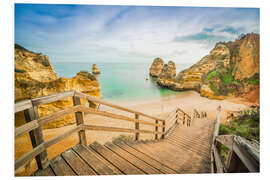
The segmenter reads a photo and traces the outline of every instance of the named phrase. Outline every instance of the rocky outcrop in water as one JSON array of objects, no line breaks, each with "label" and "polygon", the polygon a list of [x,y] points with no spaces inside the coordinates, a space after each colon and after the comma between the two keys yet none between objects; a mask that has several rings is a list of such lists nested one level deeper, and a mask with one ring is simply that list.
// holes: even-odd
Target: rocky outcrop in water
[{"label": "rocky outcrop in water", "polygon": [[92,73],[95,74],[100,74],[100,71],[96,64],[93,64],[92,67]]},{"label": "rocky outcrop in water", "polygon": [[168,64],[166,64],[164,65],[160,74],[158,77],[157,83],[161,85],[162,86],[166,86],[166,80],[169,79],[174,79],[176,75],[176,67],[174,62],[173,61],[169,61]]},{"label": "rocky outcrop in water", "polygon": [[[92,96],[101,97],[101,93],[100,92],[101,88],[99,84],[94,75],[86,71],[82,71],[78,73],[75,77],[71,78],[63,78],[65,77],[58,78],[52,66],[48,57],[44,55],[32,52],[31,52],[16,44],[15,49],[15,102],[20,100],[38,97],[55,93],[65,91],[72,90],[76,90]],[[47,104],[41,105],[38,108],[38,112],[41,117],[52,113],[73,105],[71,98],[68,98],[55,102]],[[44,128],[54,128],[63,126],[75,123],[75,119],[73,114],[70,114],[44,125]],[[15,126],[19,126],[25,123],[23,111],[15,114]],[[82,99],[82,104],[85,105],[87,101]],[[95,108],[96,104],[90,104]]]},{"label": "rocky outcrop in water", "polygon": [[150,76],[155,77],[157,77],[161,74],[164,64],[163,60],[160,58],[155,58],[150,68]]},{"label": "rocky outcrop in water", "polygon": [[254,87],[259,86],[259,34],[250,33],[252,34],[243,35],[233,42],[220,42],[216,44],[213,50],[206,56],[189,68],[179,72],[176,77],[168,78],[159,78],[158,84],[162,86],[176,91],[189,90],[196,90],[203,96],[216,99],[223,99],[229,96],[239,96],[250,90],[255,89]]}]

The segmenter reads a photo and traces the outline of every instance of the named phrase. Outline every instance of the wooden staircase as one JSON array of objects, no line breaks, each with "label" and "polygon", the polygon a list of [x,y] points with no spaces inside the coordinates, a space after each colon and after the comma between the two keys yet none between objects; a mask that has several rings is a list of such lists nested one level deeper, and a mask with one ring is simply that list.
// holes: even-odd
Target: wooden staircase
[{"label": "wooden staircase", "polygon": [[[33,175],[38,176],[106,175],[127,174],[165,174],[200,173],[212,173],[245,171],[256,172],[259,170],[259,163],[258,146],[254,146],[255,150],[243,140],[233,136],[218,136],[219,122],[219,115],[216,121],[207,118],[206,112],[198,112],[195,108],[191,116],[179,108],[175,108],[166,119],[163,119],[116,105],[76,91],[67,91],[42,97],[20,101],[15,103],[15,112],[24,111],[25,116],[27,123],[19,127],[15,128],[15,138],[19,137],[27,133],[30,134],[33,149],[19,158],[15,160],[15,171],[35,158],[38,168]],[[45,142],[43,136],[42,125],[45,124],[70,113],[75,113],[76,122],[76,126],[72,128],[60,135],[52,138]],[[97,141],[88,146],[85,131],[103,131],[130,133],[134,134],[135,141],[131,142],[122,142],[118,144],[108,143],[101,145]],[[88,124],[84,123],[84,113],[97,115],[108,118],[134,123],[134,129],[100,126]],[[79,140],[78,144],[56,156],[56,157],[49,161],[47,153],[47,148],[55,144],[74,133],[78,133]],[[40,117],[37,108],[39,105],[53,102],[72,97],[74,106],[59,111],[44,117]],[[120,110],[131,114],[131,116],[90,108],[81,104],[81,98]],[[219,143],[227,145],[231,151],[231,159],[229,164],[225,167],[218,152]],[[140,140],[140,134],[153,134],[154,140],[144,141]],[[154,130],[148,130],[142,129],[141,124],[154,127]],[[239,161],[241,161],[240,165],[247,168],[238,168]]]},{"label": "wooden staircase", "polygon": [[162,140],[137,141],[131,142],[122,142],[118,144],[108,143],[102,145],[97,142],[95,142],[88,146],[78,144],[57,156],[51,161],[49,166],[45,169],[36,171],[33,175],[38,176],[48,176],[96,175],[136,174],[165,174],[200,173],[209,173],[211,170],[210,153],[211,147],[212,133],[214,126],[214,122],[205,118],[201,118],[193,121],[192,126],[188,127],[180,123],[178,123],[172,131]]}]

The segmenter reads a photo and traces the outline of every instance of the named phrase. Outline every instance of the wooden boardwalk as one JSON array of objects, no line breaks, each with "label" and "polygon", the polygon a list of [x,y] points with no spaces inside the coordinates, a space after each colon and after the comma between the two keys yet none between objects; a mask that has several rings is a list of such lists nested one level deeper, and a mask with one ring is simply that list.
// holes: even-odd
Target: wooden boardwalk
[{"label": "wooden boardwalk", "polygon": [[[15,171],[24,166],[35,158],[39,169],[32,175],[36,176],[93,175],[139,174],[167,174],[200,173],[249,172],[259,172],[260,165],[259,150],[259,143],[254,141],[250,141],[234,135],[219,135],[219,114],[216,120],[211,120],[207,118],[206,112],[198,112],[195,108],[192,114],[188,114],[181,109],[177,107],[170,113],[166,119],[163,119],[114,104],[96,98],[76,91],[68,91],[41,97],[20,101],[15,103],[15,113],[23,111],[27,123],[19,127],[15,128],[15,139],[27,133],[29,133],[33,149],[23,155],[15,160]],[[102,145],[97,142],[92,143],[88,147],[85,131],[102,131],[126,133],[134,134],[135,142],[116,144],[109,143]],[[42,127],[45,124],[71,113],[75,113],[76,126],[58,136],[52,138],[44,142]],[[116,119],[132,123],[134,128],[126,128],[92,125],[84,122],[84,113],[97,115],[108,118]],[[48,157],[47,148],[53,145],[74,133],[78,133],[79,141],[77,145],[63,152],[49,162]],[[39,117],[38,106],[61,100],[65,98],[72,98],[73,106],[58,111],[43,117]],[[110,107],[125,112],[125,114],[103,111],[97,108],[87,107],[81,103],[81,99],[83,99]],[[221,145],[225,145],[229,150],[228,159],[226,165],[220,155],[221,150]],[[140,140],[140,134],[151,134],[155,140],[143,141]],[[152,130],[141,129],[141,124],[153,127]]]},{"label": "wooden boardwalk", "polygon": [[147,141],[138,141],[130,143],[123,143],[117,144],[107,143],[104,145],[95,142],[88,146],[78,144],[70,149],[62,153],[50,161],[50,165],[45,169],[36,171],[33,175],[40,176],[58,176],[91,175],[105,175],[128,174],[171,174],[194,173],[211,173],[211,168],[210,155],[212,140],[212,136],[215,122],[205,118],[195,120],[190,127],[184,126],[181,124],[176,125],[174,129],[163,139]]}]

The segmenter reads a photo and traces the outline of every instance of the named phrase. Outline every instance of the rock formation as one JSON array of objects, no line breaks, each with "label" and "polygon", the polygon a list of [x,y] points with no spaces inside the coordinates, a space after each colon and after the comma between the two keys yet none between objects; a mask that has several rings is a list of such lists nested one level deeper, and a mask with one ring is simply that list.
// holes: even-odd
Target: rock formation
[{"label": "rock formation", "polygon": [[164,63],[162,59],[160,58],[155,58],[150,68],[150,76],[154,77],[158,77],[161,73],[163,68]]},{"label": "rock formation", "polygon": [[[20,100],[38,97],[64,91],[72,90],[76,90],[92,96],[101,97],[101,93],[100,92],[101,88],[99,84],[94,75],[86,71],[82,71],[78,73],[75,77],[71,78],[58,78],[52,66],[48,57],[44,55],[31,52],[27,50],[20,46],[16,45],[15,48],[15,102]],[[38,112],[41,117],[52,113],[64,108],[69,107],[73,105],[71,97],[55,102],[38,106]],[[75,123],[74,115],[70,114],[44,125],[44,128],[54,128],[63,126]],[[23,112],[19,112],[15,114],[15,126],[19,126],[25,123]],[[87,100],[82,100],[82,104],[85,105]],[[93,107],[96,105],[91,103]]]},{"label": "rock formation", "polygon": [[100,74],[100,71],[96,64],[93,64],[92,67],[92,73],[95,74]]},{"label": "rock formation", "polygon": [[179,72],[177,76],[172,78],[159,78],[158,83],[160,85],[176,91],[189,90],[196,90],[203,96],[216,99],[223,99],[229,96],[238,96],[250,90],[255,89],[254,86],[259,86],[259,34],[250,33],[252,34],[243,35],[234,42],[220,42],[216,44],[213,50],[211,50],[210,54],[206,56],[189,68]]},{"label": "rock formation", "polygon": [[[161,85],[162,86],[164,82],[168,79],[171,80],[169,79],[174,79],[176,75],[176,67],[174,62],[173,61],[169,61],[168,64],[166,64],[164,65],[160,74],[158,77],[157,83]],[[165,87],[165,84],[164,85]]]}]

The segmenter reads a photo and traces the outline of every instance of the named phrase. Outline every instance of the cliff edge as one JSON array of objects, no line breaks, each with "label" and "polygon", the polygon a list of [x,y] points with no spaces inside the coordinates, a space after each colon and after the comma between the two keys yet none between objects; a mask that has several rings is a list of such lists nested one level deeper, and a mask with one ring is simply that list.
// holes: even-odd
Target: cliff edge
[{"label": "cliff edge", "polygon": [[[78,73],[75,77],[71,78],[58,77],[48,57],[48,56],[37,53],[32,52],[16,44],[15,47],[15,56],[14,54],[15,62],[15,102],[20,100],[38,97],[56,93],[71,90],[75,90],[89,95],[94,96],[101,98],[101,88],[99,83],[96,79],[94,75],[86,71],[82,71]],[[64,108],[73,106],[72,98],[67,98],[62,100],[55,102],[47,104],[41,105],[38,108],[39,115],[40,117],[48,115],[52,113],[60,110]],[[70,114],[49,123],[43,126],[43,128],[56,128],[75,123],[75,119],[73,114]],[[15,114],[15,126],[19,126],[25,123],[24,115],[22,111]],[[87,101],[82,99],[82,105],[86,105]],[[98,104],[90,103],[90,106],[94,107]]]}]

